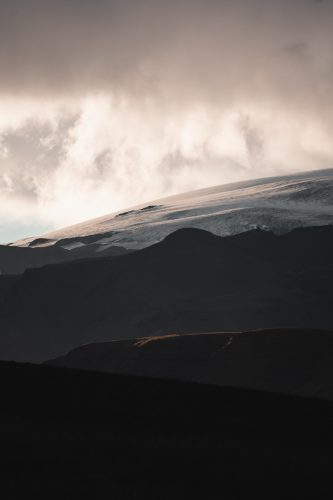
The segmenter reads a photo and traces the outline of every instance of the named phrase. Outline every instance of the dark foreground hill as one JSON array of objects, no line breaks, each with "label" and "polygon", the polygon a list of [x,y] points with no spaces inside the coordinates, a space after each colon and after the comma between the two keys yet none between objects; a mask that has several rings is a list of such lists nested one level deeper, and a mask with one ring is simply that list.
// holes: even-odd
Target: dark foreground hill
[{"label": "dark foreground hill", "polygon": [[2,496],[8,500],[25,498],[60,499],[71,500],[75,498],[134,500],[237,499],[332,498],[331,468],[333,457],[333,403],[324,401],[194,384],[91,373],[46,367],[0,363],[2,386],[0,405],[0,452],[2,462],[0,472]]},{"label": "dark foreground hill", "polygon": [[176,333],[220,331],[236,331],[273,328],[333,329],[333,258],[333,226],[298,229],[283,235],[257,230],[230,237],[221,238],[202,230],[186,229],[175,232],[160,243],[137,252],[116,257],[74,262],[26,271],[20,278],[0,284],[0,359],[42,361],[62,354],[84,343]]},{"label": "dark foreground hill", "polygon": [[73,350],[66,356],[50,361],[49,365],[122,374],[175,379],[269,391],[315,397],[333,400],[333,332],[312,330],[280,330],[237,333],[226,333],[157,337],[86,345]]}]

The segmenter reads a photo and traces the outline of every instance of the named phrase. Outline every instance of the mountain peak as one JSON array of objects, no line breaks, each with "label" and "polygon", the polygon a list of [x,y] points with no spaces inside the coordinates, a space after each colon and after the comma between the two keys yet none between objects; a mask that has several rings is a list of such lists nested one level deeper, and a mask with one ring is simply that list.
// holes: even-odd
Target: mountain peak
[{"label": "mountain peak", "polygon": [[172,233],[166,236],[162,243],[162,244],[167,245],[180,245],[178,244],[187,245],[199,245],[197,244],[203,245],[207,244],[209,245],[213,243],[220,242],[220,237],[208,231],[201,229],[187,227],[189,228],[185,228],[179,229]]}]

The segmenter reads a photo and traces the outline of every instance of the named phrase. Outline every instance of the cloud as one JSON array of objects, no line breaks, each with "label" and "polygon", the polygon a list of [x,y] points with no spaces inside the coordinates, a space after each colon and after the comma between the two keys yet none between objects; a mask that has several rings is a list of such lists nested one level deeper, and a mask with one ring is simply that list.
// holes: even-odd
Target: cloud
[{"label": "cloud", "polygon": [[332,105],[333,65],[332,42],[333,3],[308,0],[171,0],[57,0],[3,0],[0,4],[0,216],[22,217],[55,227],[78,221],[163,195],[224,182],[291,171],[332,166],[333,148],[331,141],[333,126]]},{"label": "cloud", "polygon": [[[3,93],[46,94],[118,91],[138,96],[156,94],[162,97],[199,98],[217,100],[255,93],[270,97],[289,91],[298,95],[300,90],[318,83],[318,79],[327,78],[327,63],[332,64],[331,45],[332,40],[331,27],[333,6],[330,2],[319,4],[309,0],[183,0],[163,2],[159,0],[84,0],[2,0],[0,7],[0,66],[2,70],[0,88]],[[302,80],[305,75],[312,78]]]}]

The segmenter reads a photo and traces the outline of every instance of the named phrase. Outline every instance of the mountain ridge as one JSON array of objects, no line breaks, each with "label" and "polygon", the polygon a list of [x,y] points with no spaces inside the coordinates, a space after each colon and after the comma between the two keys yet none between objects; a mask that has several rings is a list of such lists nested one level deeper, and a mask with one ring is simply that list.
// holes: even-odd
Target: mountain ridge
[{"label": "mountain ridge", "polygon": [[139,251],[115,257],[81,260],[29,270],[14,280],[0,281],[0,358],[33,361],[44,361],[87,342],[153,336],[174,332],[183,333],[194,331],[232,331],[289,327],[327,329],[333,329],[332,311],[333,297],[332,284],[333,226],[320,228],[305,228],[281,235],[272,234],[257,230],[223,238],[208,235],[200,230],[183,230],[165,241]]}]

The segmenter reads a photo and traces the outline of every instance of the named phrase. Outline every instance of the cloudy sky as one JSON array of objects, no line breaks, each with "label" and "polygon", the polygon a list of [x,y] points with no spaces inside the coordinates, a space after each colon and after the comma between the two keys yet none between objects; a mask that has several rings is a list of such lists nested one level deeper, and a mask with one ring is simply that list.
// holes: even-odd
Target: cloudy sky
[{"label": "cloudy sky", "polygon": [[0,242],[6,242],[101,215],[164,195],[237,180],[333,166],[333,2],[328,0],[14,0],[0,0]]}]

